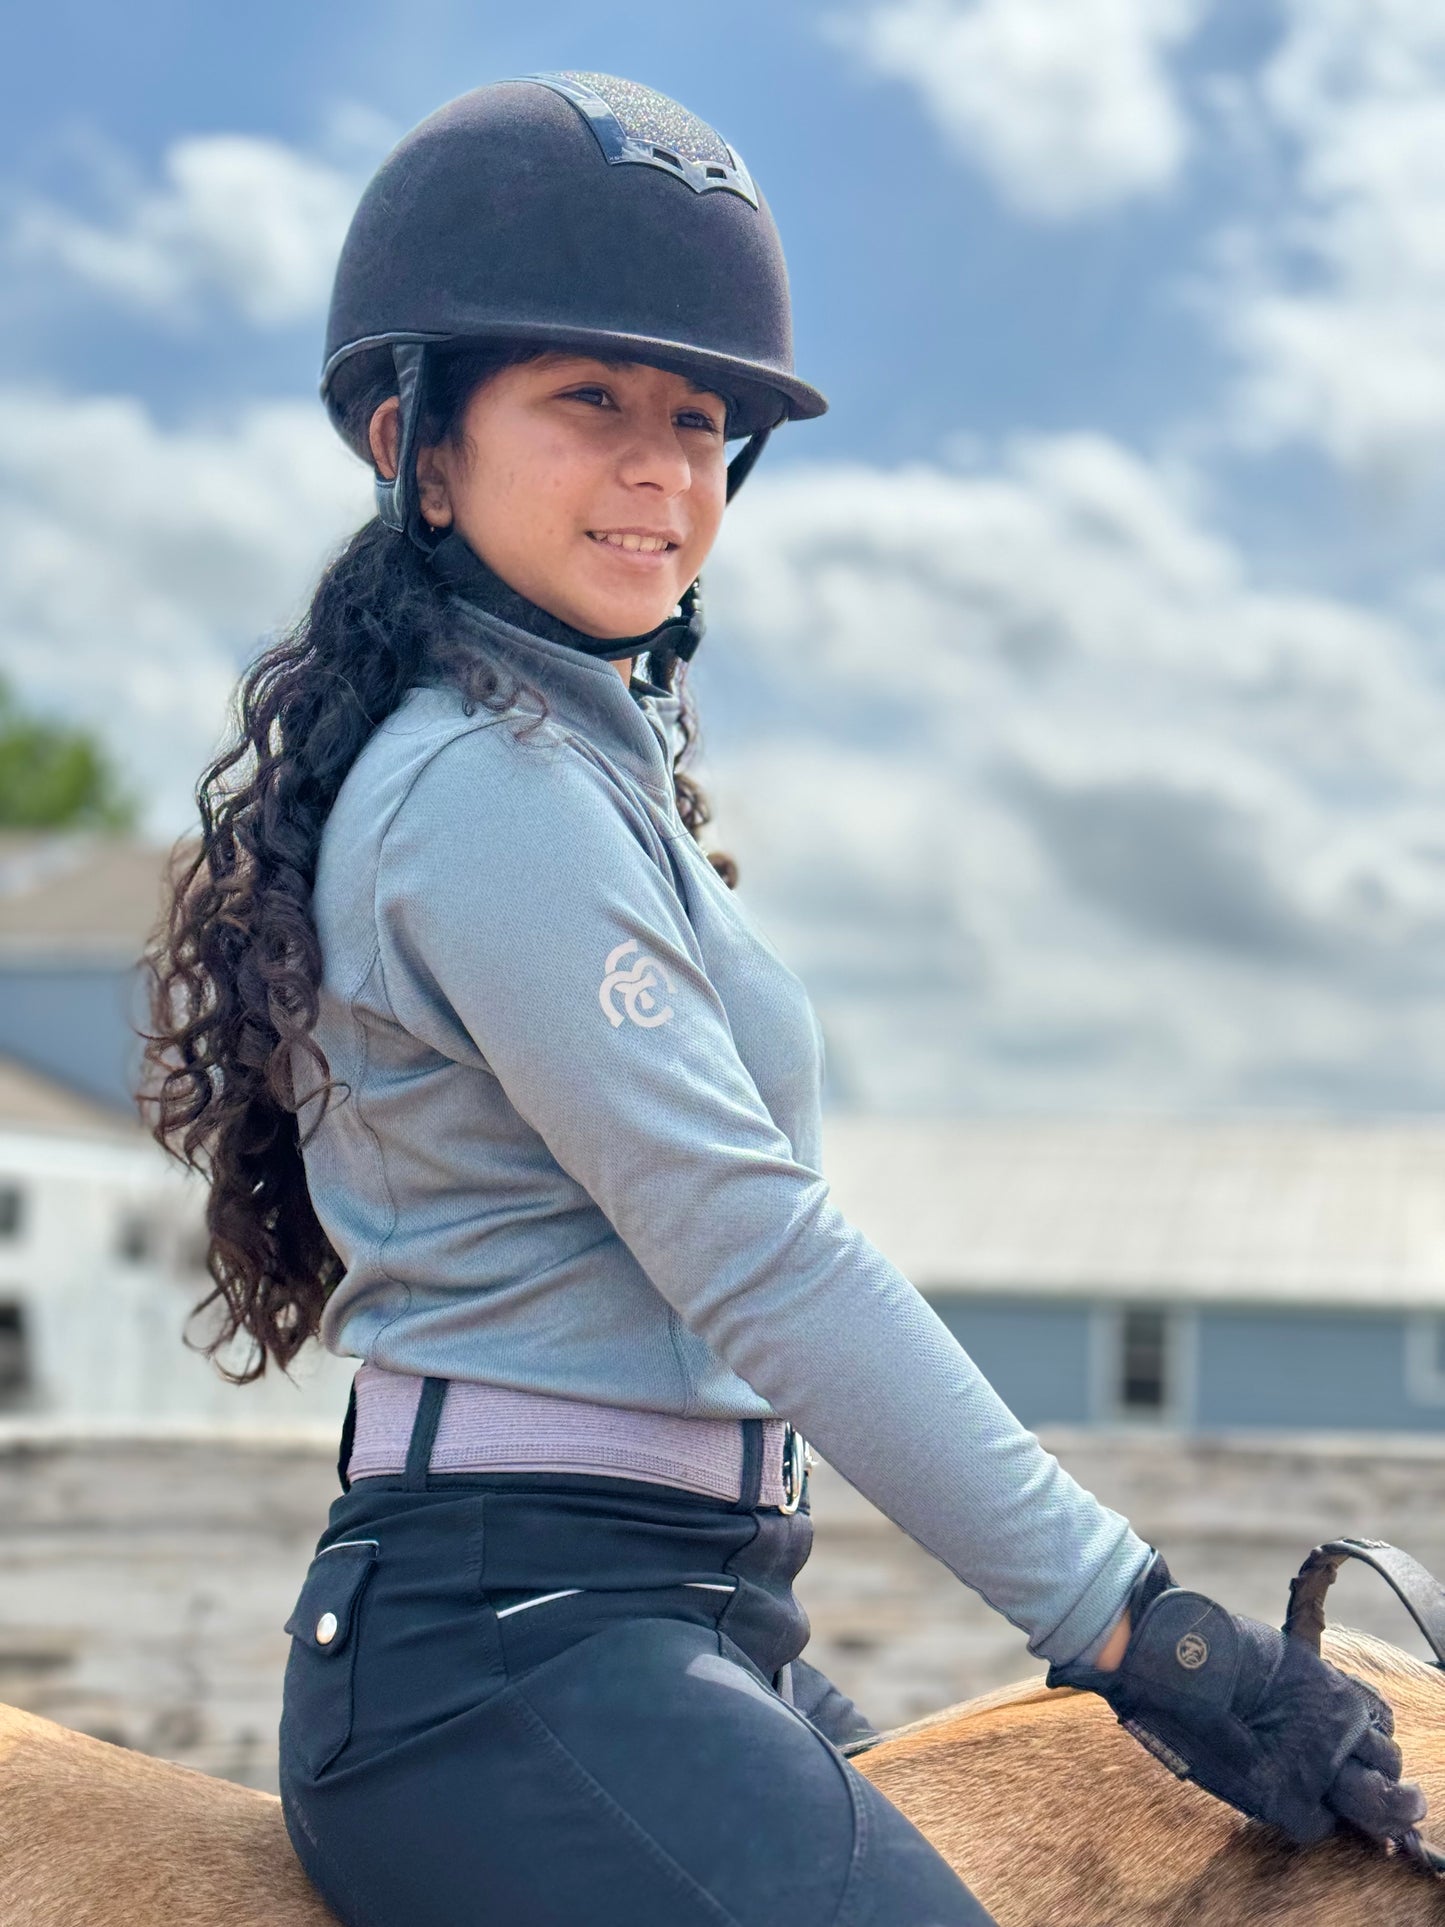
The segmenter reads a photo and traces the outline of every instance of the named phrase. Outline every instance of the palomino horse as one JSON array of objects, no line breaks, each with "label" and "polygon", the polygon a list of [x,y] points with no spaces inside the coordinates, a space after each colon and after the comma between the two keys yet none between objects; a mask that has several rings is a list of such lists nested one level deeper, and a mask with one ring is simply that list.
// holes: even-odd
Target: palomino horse
[{"label": "palomino horse", "polygon": [[[897,1730],[854,1761],[929,1837],[1004,1927],[1362,1927],[1445,1927],[1445,1878],[1364,1842],[1335,1838],[1312,1850],[1297,1850],[1187,1783],[1178,1782],[1118,1726],[1096,1696],[1026,1683],[989,1694]],[[81,1735],[12,1709],[0,1709],[0,1920],[4,1927],[337,1927],[310,1889],[288,1844],[277,1799]],[[1326,1657],[1379,1687],[1395,1708],[1406,1776],[1421,1782],[1435,1815],[1445,1824],[1445,1673],[1366,1635],[1338,1631],[1323,1636]]]}]

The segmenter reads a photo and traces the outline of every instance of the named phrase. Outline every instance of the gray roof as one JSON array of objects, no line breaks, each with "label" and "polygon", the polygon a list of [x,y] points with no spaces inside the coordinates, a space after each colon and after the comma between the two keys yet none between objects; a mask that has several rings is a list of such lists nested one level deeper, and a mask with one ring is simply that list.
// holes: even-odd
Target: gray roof
[{"label": "gray roof", "polygon": [[94,833],[20,832],[0,832],[0,963],[44,958],[128,962],[139,956],[159,911],[166,854],[163,848],[128,837]]},{"label": "gray roof", "polygon": [[1445,1125],[1430,1122],[1080,1121],[897,1119],[830,1113],[825,1120],[823,1166],[841,1210],[921,1289],[988,1293],[1409,1307],[1445,1310]]},{"label": "gray roof", "polygon": [[6,1056],[0,1055],[0,1131],[102,1138],[111,1142],[142,1144],[147,1136],[139,1116],[131,1119]]}]

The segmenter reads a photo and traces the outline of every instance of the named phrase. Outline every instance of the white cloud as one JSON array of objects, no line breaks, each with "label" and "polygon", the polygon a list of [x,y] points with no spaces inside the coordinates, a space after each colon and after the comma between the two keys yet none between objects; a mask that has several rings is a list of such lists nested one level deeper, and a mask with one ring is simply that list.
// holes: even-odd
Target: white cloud
[{"label": "white cloud", "polygon": [[1394,480],[1411,479],[1437,466],[1445,419],[1445,12],[1435,0],[1287,0],[1288,30],[1250,97],[1257,125],[1284,150],[1288,183],[1282,202],[1231,232],[1224,255],[1228,268],[1210,303],[1219,328],[1244,365],[1236,422],[1245,441],[1264,448],[1294,442],[1318,448],[1340,466]]},{"label": "white cloud", "polygon": [[[312,315],[324,306],[337,255],[362,184],[351,169],[269,138],[232,134],[179,138],[165,151],[160,185],[143,185],[117,157],[110,157],[102,185],[112,206],[109,219],[91,220],[51,201],[31,197],[15,207],[7,238],[8,251],[19,264],[49,266],[136,310],[170,323],[193,320],[208,300],[220,298],[258,328],[280,327]],[[355,114],[337,127],[343,145],[368,145],[380,135],[380,126]]]},{"label": "white cloud", "polygon": [[1271,589],[1210,528],[1190,499],[1112,441],[1085,436],[1017,442],[992,474],[834,466],[757,476],[736,505],[708,584],[716,653],[728,652],[726,690],[756,689],[745,732],[708,736],[720,842],[740,857],[744,889],[818,999],[845,1089],[872,1103],[926,1106],[1437,1102],[1445,1077],[1439,998],[1445,987],[1445,703],[1412,630],[1340,601]]},{"label": "white cloud", "polygon": [[943,134],[987,172],[1006,199],[1021,213],[1059,220],[1084,215],[1169,186],[1184,162],[1189,143],[1188,126],[1167,57],[1191,32],[1201,11],[1200,0],[942,0],[885,0],[831,23],[835,36],[856,49],[875,72],[914,86]]},{"label": "white cloud", "polygon": [[236,670],[269,633],[297,614],[331,547],[370,513],[368,472],[340,445],[317,403],[250,403],[228,420],[169,431],[131,397],[80,397],[28,388],[0,392],[0,576],[7,588],[0,620],[0,663],[27,698],[100,729],[134,787],[151,800],[153,826],[168,835],[187,823],[195,780],[223,729]]}]

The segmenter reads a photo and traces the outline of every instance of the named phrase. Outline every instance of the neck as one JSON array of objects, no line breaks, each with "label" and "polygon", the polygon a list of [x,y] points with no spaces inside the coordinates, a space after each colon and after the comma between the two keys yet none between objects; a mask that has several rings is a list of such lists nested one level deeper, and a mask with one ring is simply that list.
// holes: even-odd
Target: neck
[{"label": "neck", "polygon": [[459,533],[452,531],[430,554],[431,565],[453,588],[511,625],[615,663],[624,682],[628,684],[639,641],[627,638],[614,640],[595,637],[570,625],[517,592],[484,561]]},{"label": "neck", "polygon": [[697,642],[692,627],[701,635],[700,617],[692,624],[678,617],[641,636],[610,639],[596,637],[573,627],[514,590],[481,558],[460,533],[452,529],[427,555],[432,567],[452,589],[512,625],[618,665],[624,684],[630,684],[632,665],[637,656],[659,647],[670,648],[683,658],[689,657]]}]

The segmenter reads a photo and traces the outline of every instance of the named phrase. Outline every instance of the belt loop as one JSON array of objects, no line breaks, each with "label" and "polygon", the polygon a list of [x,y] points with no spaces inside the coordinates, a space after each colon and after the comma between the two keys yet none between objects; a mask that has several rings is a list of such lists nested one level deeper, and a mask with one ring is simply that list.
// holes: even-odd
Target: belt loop
[{"label": "belt loop", "polygon": [[424,1379],[409,1440],[404,1476],[404,1489],[411,1491],[426,1491],[431,1456],[448,1384],[447,1378],[429,1376]]},{"label": "belt loop", "polygon": [[760,1504],[765,1436],[763,1419],[746,1419],[738,1421],[742,1427],[743,1443],[739,1497],[733,1509],[740,1512],[756,1510]]},{"label": "belt loop", "polygon": [[346,1412],[343,1420],[337,1464],[337,1473],[343,1494],[351,1489],[351,1482],[348,1473],[350,1459],[354,1444],[357,1419],[357,1399],[355,1379],[353,1374]]}]

